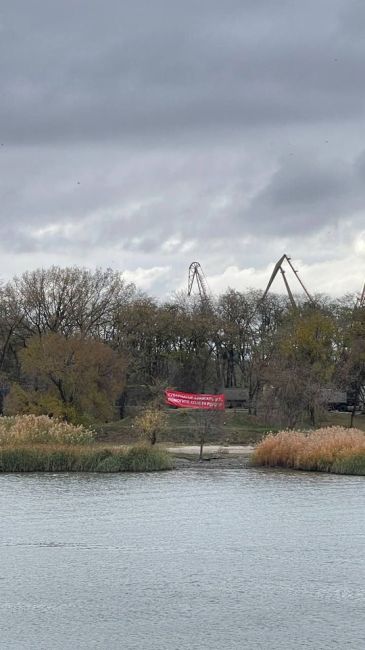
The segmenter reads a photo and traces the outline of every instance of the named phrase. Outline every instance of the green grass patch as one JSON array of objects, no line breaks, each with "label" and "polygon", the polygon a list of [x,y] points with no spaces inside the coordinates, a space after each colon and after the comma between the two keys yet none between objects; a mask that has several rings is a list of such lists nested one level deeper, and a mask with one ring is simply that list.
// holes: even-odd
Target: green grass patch
[{"label": "green grass patch", "polygon": [[[207,444],[230,445],[241,445],[258,444],[267,434],[278,431],[278,427],[271,423],[263,423],[259,417],[248,414],[247,410],[239,409],[228,409],[223,413],[221,430],[215,430],[206,441]],[[174,445],[179,444],[194,445],[199,444],[199,434],[194,428],[189,410],[181,409],[166,409],[168,420],[166,431],[158,436],[158,442]],[[106,444],[134,444],[140,439],[134,424],[134,418],[130,415],[123,419],[95,426],[98,442]],[[340,426],[346,428],[350,423],[350,413],[323,412],[319,426],[324,427]],[[355,419],[355,428],[365,431],[365,415],[357,415]],[[133,415],[140,413],[141,409],[134,408]]]},{"label": "green grass patch", "polygon": [[[348,412],[332,412],[328,411],[323,413],[320,423],[322,427],[327,426],[333,426],[350,427],[351,418],[351,414]],[[358,429],[365,431],[365,415],[361,414],[357,414],[354,420],[353,426]]]},{"label": "green grass patch", "polygon": [[50,445],[45,444],[33,446],[32,445],[7,445],[0,447],[0,472],[5,473],[38,472],[100,472],[104,473],[121,472],[146,472],[167,470],[172,468],[172,460],[169,454],[161,449],[138,445],[123,449],[116,449],[111,447],[103,448],[98,445],[84,446]]},{"label": "green grass patch", "polygon": [[353,454],[349,456],[336,459],[332,467],[331,471],[335,473],[341,474],[360,475],[365,476],[365,452],[361,453]]},{"label": "green grass patch", "polygon": [[[222,425],[220,429],[215,431],[207,442],[214,444],[253,444],[259,442],[266,433],[275,430],[273,426],[260,422],[259,418],[250,415],[244,410],[227,409],[222,416]],[[190,411],[186,409],[165,409],[168,418],[166,430],[158,436],[158,441],[164,443],[181,444],[199,444],[200,434],[195,430]],[[139,438],[132,415],[123,419],[96,426],[97,438],[99,442],[129,444],[137,442]]]}]

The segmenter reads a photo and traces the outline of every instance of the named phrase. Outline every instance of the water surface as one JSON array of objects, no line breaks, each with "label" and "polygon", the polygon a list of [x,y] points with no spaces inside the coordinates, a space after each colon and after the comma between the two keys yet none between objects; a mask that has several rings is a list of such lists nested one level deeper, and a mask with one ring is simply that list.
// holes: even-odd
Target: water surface
[{"label": "water surface", "polygon": [[101,649],[146,650],[315,649],[363,650],[365,646],[365,517],[365,478],[303,473],[270,472],[262,470],[205,470],[193,470],[143,475],[0,475],[1,566],[0,571],[0,648],[18,650]]}]

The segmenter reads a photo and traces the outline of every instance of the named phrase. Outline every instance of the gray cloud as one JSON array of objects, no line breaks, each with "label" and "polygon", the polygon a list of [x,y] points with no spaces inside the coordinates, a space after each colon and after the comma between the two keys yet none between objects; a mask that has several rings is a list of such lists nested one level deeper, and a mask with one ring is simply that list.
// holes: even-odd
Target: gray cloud
[{"label": "gray cloud", "polygon": [[364,94],[362,80],[365,43],[356,28],[350,48],[346,36],[356,22],[354,16],[334,11],[345,7],[345,1],[326,0],[319,5],[313,1],[305,4],[298,1],[281,3],[281,11],[274,11],[270,1],[253,3],[238,0],[222,3],[217,0],[181,3],[173,2],[68,2],[58,3],[45,1],[36,3],[12,2],[3,13],[2,26],[3,80],[0,119],[9,142],[46,142],[109,139],[158,140],[167,138],[169,131],[176,135],[192,135],[201,130],[244,128],[360,116],[363,110]]},{"label": "gray cloud", "polygon": [[139,277],[154,278],[157,292],[178,285],[192,256],[204,259],[217,275],[230,266],[263,268],[286,249],[302,251],[309,263],[347,254],[363,223],[365,159],[359,134],[363,131],[365,90],[362,80],[365,51],[363,3],[343,0],[314,1],[284,0],[279,9],[269,0],[188,0],[183,3],[167,0],[124,2],[33,0],[14,0],[0,11],[0,144],[0,247],[4,254],[14,254],[21,267],[52,261],[61,263],[114,264],[130,269],[158,269]]},{"label": "gray cloud", "polygon": [[362,158],[347,164],[336,159],[323,162],[313,157],[286,158],[265,187],[255,198],[250,207],[249,214],[255,221],[257,228],[266,234],[286,235],[292,237],[299,235],[312,234],[351,215],[365,203],[365,189],[359,172]]}]

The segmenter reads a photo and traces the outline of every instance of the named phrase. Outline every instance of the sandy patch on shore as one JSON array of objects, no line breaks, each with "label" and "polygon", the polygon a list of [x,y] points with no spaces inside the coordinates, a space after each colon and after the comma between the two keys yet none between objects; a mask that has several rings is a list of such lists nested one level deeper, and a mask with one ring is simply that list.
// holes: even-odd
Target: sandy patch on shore
[{"label": "sandy patch on shore", "polygon": [[[242,455],[247,455],[252,453],[255,448],[251,445],[232,445],[228,446],[216,445],[204,445],[204,455],[208,456],[212,454],[220,456],[231,455],[239,456]],[[175,455],[198,455],[200,449],[198,445],[182,445],[178,446],[171,446],[167,447],[167,451]]]}]

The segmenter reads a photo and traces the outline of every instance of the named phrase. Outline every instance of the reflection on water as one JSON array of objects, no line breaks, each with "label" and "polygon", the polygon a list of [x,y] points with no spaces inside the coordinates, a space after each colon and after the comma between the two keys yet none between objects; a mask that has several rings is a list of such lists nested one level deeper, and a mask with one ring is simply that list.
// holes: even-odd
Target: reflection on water
[{"label": "reflection on water", "polygon": [[365,599],[364,578],[365,522],[364,513],[365,482],[363,478],[255,470],[208,470],[184,471],[145,475],[0,475],[1,534],[0,608],[1,648],[21,650],[39,649],[174,650],[286,649],[305,648],[362,650],[365,646]]}]

